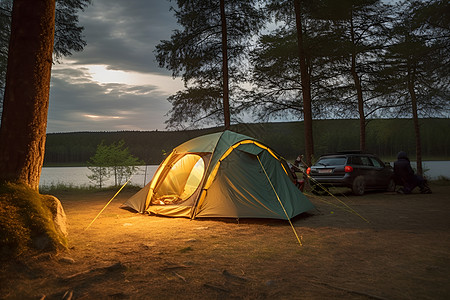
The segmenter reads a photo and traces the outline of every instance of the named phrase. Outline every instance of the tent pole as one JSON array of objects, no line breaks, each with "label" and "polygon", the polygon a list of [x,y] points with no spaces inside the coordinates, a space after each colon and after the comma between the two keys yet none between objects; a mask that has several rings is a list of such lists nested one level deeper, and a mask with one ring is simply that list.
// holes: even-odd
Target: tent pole
[{"label": "tent pole", "polygon": [[147,169],[147,165],[146,163],[145,168],[144,181],[143,185],[145,188],[146,183]]}]

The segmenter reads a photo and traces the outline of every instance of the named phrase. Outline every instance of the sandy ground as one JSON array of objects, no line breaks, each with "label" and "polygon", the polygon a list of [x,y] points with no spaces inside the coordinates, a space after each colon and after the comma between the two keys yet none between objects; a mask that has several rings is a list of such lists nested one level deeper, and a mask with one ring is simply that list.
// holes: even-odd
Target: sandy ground
[{"label": "sandy ground", "polygon": [[141,215],[119,208],[131,194],[124,192],[111,203],[89,229],[85,229],[114,193],[76,194],[65,193],[58,195],[67,213],[70,250],[56,255],[46,254],[32,257],[20,262],[8,262],[0,272],[0,299],[7,299],[412,299],[450,299],[450,186],[432,186],[433,195],[399,195],[392,193],[370,193],[361,197],[346,195],[337,198],[309,196],[317,209],[293,219],[294,229],[302,239],[303,246],[300,246],[288,222],[277,220],[194,220]]}]

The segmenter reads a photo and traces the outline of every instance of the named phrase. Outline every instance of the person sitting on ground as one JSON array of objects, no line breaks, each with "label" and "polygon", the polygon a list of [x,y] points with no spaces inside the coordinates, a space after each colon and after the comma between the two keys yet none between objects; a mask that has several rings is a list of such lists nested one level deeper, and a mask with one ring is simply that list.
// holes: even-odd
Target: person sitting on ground
[{"label": "person sitting on ground", "polygon": [[397,159],[394,163],[394,174],[396,183],[403,186],[398,192],[401,193],[408,194],[412,192],[415,187],[419,187],[421,193],[431,193],[431,189],[428,186],[425,179],[422,176],[414,174],[414,172],[410,164],[410,161],[405,151],[400,151],[398,154]]}]

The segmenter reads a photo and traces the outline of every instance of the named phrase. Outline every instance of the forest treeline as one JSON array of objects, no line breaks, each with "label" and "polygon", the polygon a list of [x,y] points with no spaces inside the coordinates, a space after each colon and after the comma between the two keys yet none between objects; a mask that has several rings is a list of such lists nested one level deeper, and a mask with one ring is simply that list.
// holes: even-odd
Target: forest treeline
[{"label": "forest treeline", "polygon": [[[179,131],[135,131],[52,133],[47,136],[44,166],[55,166],[84,165],[95,153],[98,144],[102,142],[109,144],[123,140],[129,149],[130,153],[149,164],[159,164],[168,153],[176,146],[192,138],[206,134],[220,131],[221,127],[195,130]],[[367,151],[378,154],[384,159],[393,159],[400,150],[406,151],[413,159],[415,154],[415,147],[414,132],[411,119],[377,119],[368,121],[367,130]],[[257,138],[275,150],[288,160],[293,159],[299,154],[304,153],[303,122],[284,122],[276,123],[242,124],[232,125],[231,130]],[[314,127],[315,158],[324,153],[359,149],[359,120],[314,120]],[[433,119],[421,119],[422,151],[425,160],[450,159],[450,119],[431,118]]]}]

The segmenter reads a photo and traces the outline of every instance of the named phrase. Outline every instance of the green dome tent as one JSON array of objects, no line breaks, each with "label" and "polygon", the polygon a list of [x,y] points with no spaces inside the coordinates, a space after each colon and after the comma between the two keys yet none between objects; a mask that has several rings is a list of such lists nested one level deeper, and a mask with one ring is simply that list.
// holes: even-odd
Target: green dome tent
[{"label": "green dome tent", "polygon": [[174,149],[168,157],[164,160],[155,173],[153,179],[141,190],[129,199],[125,205],[141,213],[147,212],[158,215],[193,218],[204,217],[257,218],[290,219],[313,208],[312,204],[293,183],[291,174],[285,161],[270,148],[250,137],[229,131],[224,131],[195,138],[184,143]]}]

